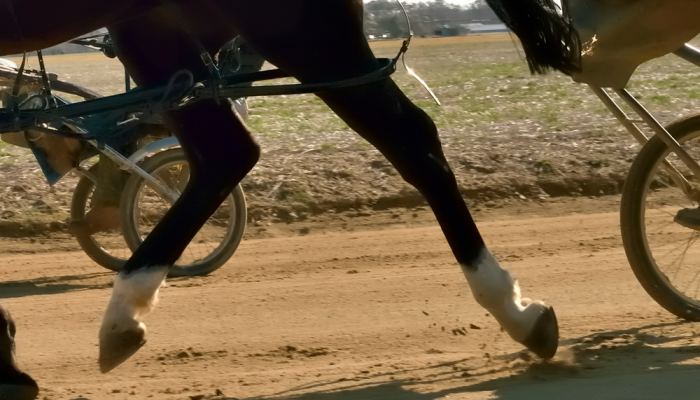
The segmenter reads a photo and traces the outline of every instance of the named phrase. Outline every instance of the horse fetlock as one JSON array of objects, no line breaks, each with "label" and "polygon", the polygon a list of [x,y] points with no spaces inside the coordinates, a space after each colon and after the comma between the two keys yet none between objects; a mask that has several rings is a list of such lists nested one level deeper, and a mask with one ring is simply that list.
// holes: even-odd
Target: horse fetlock
[{"label": "horse fetlock", "polygon": [[469,266],[461,266],[477,303],[490,312],[504,330],[513,340],[524,345],[541,357],[550,358],[555,354],[558,342],[558,324],[552,308],[547,306],[541,301],[522,298],[518,282],[514,280],[508,271],[501,268],[496,259],[484,248],[477,259]]},{"label": "horse fetlock", "polygon": [[139,348],[145,344],[146,326],[139,320],[155,307],[159,288],[163,285],[168,272],[168,268],[159,266],[138,270],[129,274],[121,272],[116,276],[112,297],[106,311],[99,334],[100,346],[99,362],[101,371],[104,373],[118,366],[136,352]]},{"label": "horse fetlock", "polygon": [[129,312],[134,314],[135,319],[150,312],[156,305],[159,288],[164,284],[169,268],[162,266],[155,266],[140,269],[130,273],[120,272],[116,277],[111,301],[108,308],[113,307],[116,312]]}]

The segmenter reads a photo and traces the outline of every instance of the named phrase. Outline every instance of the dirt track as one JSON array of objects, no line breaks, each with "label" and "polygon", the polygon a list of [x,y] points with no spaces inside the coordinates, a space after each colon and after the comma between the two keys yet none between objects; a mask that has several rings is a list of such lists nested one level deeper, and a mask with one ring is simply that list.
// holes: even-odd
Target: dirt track
[{"label": "dirt track", "polygon": [[[28,242],[0,242],[0,300],[12,310],[19,323],[18,357],[42,385],[41,399],[106,399],[289,398],[315,400],[340,399],[646,399],[667,398],[672,387],[674,399],[696,398],[700,391],[697,324],[683,323],[661,309],[643,291],[628,268],[619,239],[616,197],[557,200],[544,203],[522,202],[476,213],[491,249],[520,280],[525,295],[543,299],[554,305],[560,320],[562,338],[559,355],[550,363],[541,364],[509,339],[475,302],[440,233],[427,210],[332,218],[304,224],[276,224],[267,229],[270,238],[245,240],[230,263],[209,277],[171,280],[155,313],[148,317],[149,343],[131,360],[108,375],[99,375],[96,363],[98,326],[108,299],[111,277],[79,252],[57,251],[67,246],[59,240],[45,242],[42,253],[26,254]],[[294,232],[304,227],[311,233],[303,236]]]}]

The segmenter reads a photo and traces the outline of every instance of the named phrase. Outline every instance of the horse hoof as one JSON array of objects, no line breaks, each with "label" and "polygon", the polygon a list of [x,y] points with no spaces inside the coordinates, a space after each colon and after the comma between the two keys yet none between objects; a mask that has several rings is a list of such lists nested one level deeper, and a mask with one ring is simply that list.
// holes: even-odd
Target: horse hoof
[{"label": "horse hoof", "polygon": [[143,329],[110,333],[100,340],[100,345],[99,364],[101,373],[106,373],[112,370],[124,362],[137,352],[146,343],[145,336],[145,332]]},{"label": "horse hoof", "polygon": [[558,347],[559,335],[558,324],[556,316],[552,307],[548,307],[538,318],[531,333],[522,343],[524,345],[538,356],[544,359],[550,359],[555,355]]},{"label": "horse hoof", "polygon": [[22,380],[27,381],[21,383],[19,382],[10,384],[6,383],[0,383],[0,399],[7,400],[33,400],[37,398],[39,391],[38,384],[26,374],[21,374]]}]

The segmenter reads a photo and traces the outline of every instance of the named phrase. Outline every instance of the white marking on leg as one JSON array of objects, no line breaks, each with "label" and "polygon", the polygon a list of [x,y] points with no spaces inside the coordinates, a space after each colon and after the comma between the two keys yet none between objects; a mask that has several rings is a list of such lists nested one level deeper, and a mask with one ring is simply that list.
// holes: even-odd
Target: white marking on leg
[{"label": "white marking on leg", "polygon": [[491,313],[501,326],[515,341],[522,343],[532,331],[537,320],[546,308],[541,301],[532,301],[526,298],[521,298],[520,289],[517,281],[513,279],[510,273],[501,267],[493,255],[484,247],[479,255],[472,268],[461,264],[462,269],[477,302],[479,304]]},{"label": "white marking on leg", "polygon": [[145,330],[145,325],[139,320],[151,311],[157,303],[159,288],[164,284],[169,268],[167,267],[155,266],[127,274],[121,272],[116,276],[111,299],[106,310],[100,333],[101,338],[110,332],[120,332],[130,330]]}]

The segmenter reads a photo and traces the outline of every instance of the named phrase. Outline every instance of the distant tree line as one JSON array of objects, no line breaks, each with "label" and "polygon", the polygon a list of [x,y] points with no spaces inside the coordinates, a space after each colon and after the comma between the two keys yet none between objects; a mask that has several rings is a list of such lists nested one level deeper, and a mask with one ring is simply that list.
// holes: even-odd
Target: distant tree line
[{"label": "distant tree line", "polygon": [[[418,36],[429,35],[434,35],[436,31],[445,28],[458,29],[469,23],[481,23],[486,24],[499,22],[496,16],[484,0],[478,0],[468,6],[464,7],[452,4],[444,0],[436,0],[431,2],[409,3],[404,4],[409,17],[414,34]],[[375,0],[364,4],[364,27],[366,35],[381,37],[385,34],[395,38],[406,36],[407,32],[405,17],[396,1],[392,0]]]}]

